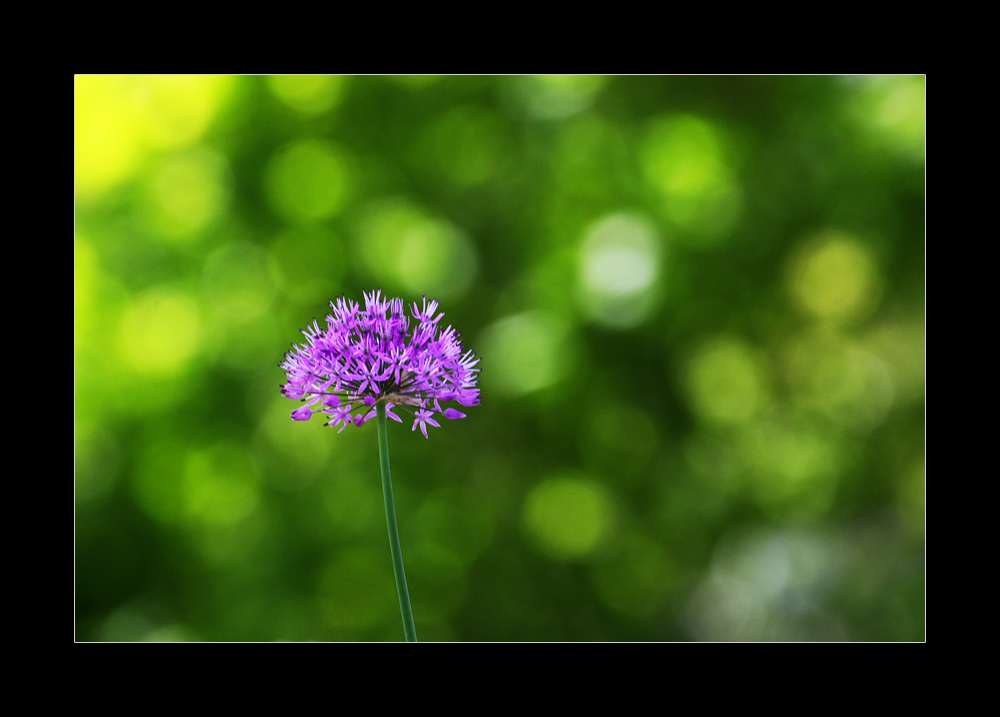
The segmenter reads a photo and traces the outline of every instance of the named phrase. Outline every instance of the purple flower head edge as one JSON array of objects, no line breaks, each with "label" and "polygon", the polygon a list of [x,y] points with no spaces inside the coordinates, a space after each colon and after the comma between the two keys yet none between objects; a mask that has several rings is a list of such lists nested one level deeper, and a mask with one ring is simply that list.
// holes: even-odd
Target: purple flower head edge
[{"label": "purple flower head edge", "polygon": [[[351,425],[359,427],[376,415],[375,405],[385,405],[388,418],[403,422],[391,409],[396,408],[415,416],[411,431],[419,428],[427,438],[427,426],[440,427],[433,415],[438,414],[450,420],[465,418],[465,414],[452,407],[442,409],[440,402],[454,401],[464,407],[479,405],[478,360],[472,351],[464,351],[457,331],[451,325],[442,330],[438,325],[444,314],[437,312],[438,302],[424,299],[422,306],[413,303],[408,317],[402,298],[384,299],[380,290],[364,293],[365,307],[343,297],[331,303],[333,314],[326,316],[326,329],[321,329],[317,321],[302,331],[307,343],[292,346],[280,366],[286,373],[287,383],[280,386],[283,396],[307,404],[291,413],[294,420],[308,420],[316,410],[329,417],[328,426],[341,426],[339,432]],[[351,409],[356,403],[358,412],[352,416]]]}]

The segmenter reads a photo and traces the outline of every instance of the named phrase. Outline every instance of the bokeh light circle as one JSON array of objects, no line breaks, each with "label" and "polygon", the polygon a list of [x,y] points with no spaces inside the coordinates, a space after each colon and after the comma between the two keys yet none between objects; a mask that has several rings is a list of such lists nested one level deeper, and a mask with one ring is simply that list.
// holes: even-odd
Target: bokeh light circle
[{"label": "bokeh light circle", "polygon": [[333,108],[340,102],[346,77],[334,75],[274,75],[267,77],[267,85],[273,95],[286,105],[306,115],[319,115]]},{"label": "bokeh light circle", "polygon": [[611,529],[613,513],[611,500],[603,486],[582,476],[554,476],[536,485],[527,496],[523,510],[523,527],[536,548],[547,557],[559,560],[580,559],[594,550]]},{"label": "bokeh light circle", "polygon": [[727,154],[721,132],[708,121],[693,115],[662,117],[651,124],[641,145],[640,155],[644,176],[661,200],[663,212],[668,220],[681,231],[677,237],[694,246],[709,246],[717,244],[734,230],[742,210],[742,190]]},{"label": "bokeh light circle", "polygon": [[265,175],[265,188],[267,197],[273,209],[282,217],[293,222],[306,222],[322,219],[336,215],[343,209],[349,196],[350,186],[348,163],[342,151],[327,142],[316,139],[305,139],[281,149],[273,156]]},{"label": "bokeh light circle", "polygon": [[830,231],[815,237],[793,258],[790,274],[790,288],[793,298],[800,308],[818,319],[838,322],[864,318],[875,310],[881,293],[881,284],[877,262],[871,250],[857,238],[846,233]]},{"label": "bokeh light circle", "polygon": [[727,425],[743,423],[754,417],[768,402],[768,378],[762,361],[754,351],[744,343],[732,337],[720,337],[710,341],[700,349],[690,361],[687,378],[687,388],[693,408],[698,415],[709,422]]},{"label": "bokeh light circle", "polygon": [[388,288],[401,289],[413,295],[426,295],[439,299],[457,298],[466,292],[477,274],[479,262],[476,248],[465,233],[449,222],[433,217],[417,206],[403,200],[385,200],[370,204],[365,208],[357,225],[355,247],[357,255],[365,269]]},{"label": "bokeh light circle", "polygon": [[201,338],[201,324],[197,307],[189,295],[169,287],[160,287],[149,290],[135,299],[124,312],[119,323],[119,344],[123,360],[136,371],[149,374],[168,375],[178,372],[198,350]]},{"label": "bokeh light circle", "polygon": [[554,316],[541,312],[527,312],[504,318],[487,327],[477,342],[483,357],[483,389],[505,396],[514,397],[530,394],[553,385],[565,376],[569,368],[565,347],[568,336],[568,327]]},{"label": "bokeh light circle", "polygon": [[661,255],[661,242],[653,225],[641,216],[624,213],[605,217],[592,224],[585,233],[579,252],[578,267],[579,298],[584,310],[594,321],[612,328],[623,329],[635,327],[650,318],[656,309],[660,295]]}]

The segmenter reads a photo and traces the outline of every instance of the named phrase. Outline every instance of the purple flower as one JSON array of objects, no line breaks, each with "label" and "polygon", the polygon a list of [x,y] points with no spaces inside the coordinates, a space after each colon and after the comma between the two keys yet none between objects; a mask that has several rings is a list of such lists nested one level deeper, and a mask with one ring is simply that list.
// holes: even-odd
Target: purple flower
[{"label": "purple flower", "polygon": [[398,422],[402,423],[402,419],[398,416],[392,411],[394,404],[388,403],[386,406],[386,413],[387,417],[392,419]]},{"label": "purple flower", "polygon": [[429,424],[435,427],[441,427],[433,418],[433,413],[430,411],[419,409],[415,412],[416,419],[412,428],[411,431],[417,428],[418,424],[425,437],[428,437],[426,424]]},{"label": "purple flower", "polygon": [[[444,314],[437,314],[438,303],[424,298],[422,308],[415,303],[411,307],[413,326],[401,299],[383,299],[380,290],[364,294],[365,309],[343,297],[331,303],[333,314],[327,316],[325,330],[315,321],[303,331],[307,343],[293,346],[279,366],[286,372],[287,383],[280,387],[284,396],[307,403],[291,415],[297,420],[308,420],[313,411],[309,407],[319,401],[322,412],[331,418],[326,425],[360,426],[376,415],[374,405],[385,404],[388,417],[401,422],[391,408],[400,408],[415,415],[412,431],[418,428],[427,437],[427,425],[440,427],[433,417],[436,412],[451,420],[466,417],[455,408],[441,408],[440,401],[456,401],[462,406],[479,405],[477,357],[470,351],[463,351],[458,332],[452,326],[442,329],[437,326]],[[351,403],[360,403],[363,412],[351,417]]]},{"label": "purple flower", "polygon": [[350,414],[351,405],[349,404],[343,406],[339,406],[324,412],[331,416],[331,420],[323,425],[335,426],[339,423],[343,423],[339,432],[342,432],[347,426],[351,424],[353,420]]}]

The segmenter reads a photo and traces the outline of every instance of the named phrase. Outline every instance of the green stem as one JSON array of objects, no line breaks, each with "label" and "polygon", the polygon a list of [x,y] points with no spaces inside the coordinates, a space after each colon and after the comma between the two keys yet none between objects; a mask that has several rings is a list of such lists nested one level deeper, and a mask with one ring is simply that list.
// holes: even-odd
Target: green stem
[{"label": "green stem", "polygon": [[376,406],[377,416],[378,438],[381,470],[387,525],[394,570],[403,623],[406,642],[417,642],[415,629],[407,586],[394,506],[387,440],[386,409],[381,403]]}]

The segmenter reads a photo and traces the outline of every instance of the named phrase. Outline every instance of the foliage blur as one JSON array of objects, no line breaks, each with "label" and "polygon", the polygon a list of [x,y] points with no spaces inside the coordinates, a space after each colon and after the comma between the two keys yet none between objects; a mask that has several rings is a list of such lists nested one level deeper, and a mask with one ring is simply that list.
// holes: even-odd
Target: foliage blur
[{"label": "foliage blur", "polygon": [[427,293],[482,359],[482,405],[424,437],[392,423],[389,438],[403,551],[420,640],[923,640],[924,634],[924,81],[922,77],[344,77],[78,76],[75,88],[75,595],[77,640],[402,640],[382,503],[375,424],[343,432],[290,420],[278,363],[308,321],[325,317],[330,299],[377,286],[410,302]]}]

